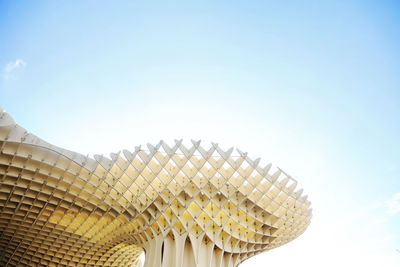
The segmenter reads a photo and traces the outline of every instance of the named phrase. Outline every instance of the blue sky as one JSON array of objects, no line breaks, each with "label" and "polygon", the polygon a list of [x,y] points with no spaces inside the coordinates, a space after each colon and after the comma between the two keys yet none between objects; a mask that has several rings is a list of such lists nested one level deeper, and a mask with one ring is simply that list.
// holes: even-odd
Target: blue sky
[{"label": "blue sky", "polygon": [[395,1],[287,1],[280,3],[265,1],[203,1],[191,4],[187,1],[153,2],[120,1],[112,3],[105,1],[0,1],[0,104],[20,125],[53,144],[86,154],[106,154],[141,144],[183,138],[217,142],[226,148],[234,146],[246,151],[254,158],[259,157],[280,167],[297,179],[313,203],[314,217],[306,233],[289,244],[248,260],[241,266],[262,266],[266,264],[324,266],[400,266],[400,209],[400,5]]}]

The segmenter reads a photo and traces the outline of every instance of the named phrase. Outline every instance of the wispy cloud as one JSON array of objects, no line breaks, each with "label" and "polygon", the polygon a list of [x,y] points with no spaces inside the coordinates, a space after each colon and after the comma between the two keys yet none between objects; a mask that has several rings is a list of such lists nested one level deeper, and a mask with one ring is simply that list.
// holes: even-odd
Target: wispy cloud
[{"label": "wispy cloud", "polygon": [[385,203],[386,209],[386,213],[391,214],[395,214],[400,212],[400,192],[395,194],[394,194],[391,199],[386,201]]},{"label": "wispy cloud", "polygon": [[3,70],[1,74],[2,78],[6,80],[14,77],[14,73],[19,69],[25,68],[27,65],[27,63],[21,59],[15,59],[17,60],[7,63]]}]

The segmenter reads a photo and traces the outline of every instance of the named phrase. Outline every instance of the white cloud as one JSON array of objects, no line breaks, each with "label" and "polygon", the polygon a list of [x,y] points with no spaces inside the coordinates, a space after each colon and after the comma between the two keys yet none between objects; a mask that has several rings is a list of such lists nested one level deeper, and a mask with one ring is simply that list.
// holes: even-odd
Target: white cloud
[{"label": "white cloud", "polygon": [[391,214],[395,214],[400,212],[400,192],[395,194],[394,194],[392,198],[391,199],[386,201],[385,203],[386,209],[387,207],[386,213]]},{"label": "white cloud", "polygon": [[2,77],[6,80],[11,78],[14,77],[13,74],[16,70],[24,68],[27,66],[27,63],[21,59],[17,59],[14,61],[10,62],[5,66],[3,71],[2,72]]}]

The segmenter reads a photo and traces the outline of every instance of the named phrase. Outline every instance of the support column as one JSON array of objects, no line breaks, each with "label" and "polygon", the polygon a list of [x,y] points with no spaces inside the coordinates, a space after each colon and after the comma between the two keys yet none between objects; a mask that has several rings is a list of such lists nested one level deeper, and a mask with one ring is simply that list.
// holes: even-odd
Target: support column
[{"label": "support column", "polygon": [[231,253],[225,252],[220,249],[214,249],[215,245],[209,242],[207,245],[204,241],[202,237],[196,238],[187,234],[180,235],[173,231],[173,235],[159,235],[148,241],[143,246],[146,252],[145,257],[145,262],[144,267],[215,267],[236,267],[238,263],[236,255],[232,255]]}]

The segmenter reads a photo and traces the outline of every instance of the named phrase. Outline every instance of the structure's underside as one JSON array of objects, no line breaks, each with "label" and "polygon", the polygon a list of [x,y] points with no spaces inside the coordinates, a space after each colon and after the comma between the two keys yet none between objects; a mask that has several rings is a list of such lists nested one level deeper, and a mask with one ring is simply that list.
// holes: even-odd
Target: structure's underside
[{"label": "structure's underside", "polygon": [[92,158],[54,146],[29,133],[15,123],[11,117],[0,109],[0,266],[140,266],[139,255],[145,250],[145,267],[236,266],[249,257],[289,242],[304,232],[311,218],[310,202],[302,194],[302,190],[295,191],[297,183],[279,169],[271,174],[269,165],[263,168],[258,166],[259,160],[252,160],[238,149],[238,156],[232,156],[233,149],[224,152],[216,143],[206,150],[200,146],[200,142],[192,142],[192,147],[185,147],[180,140],[170,147],[162,141],[156,146],[148,145],[148,150],[143,150],[138,147],[132,152],[124,150],[122,154],[111,154],[111,160],[100,155]]}]

